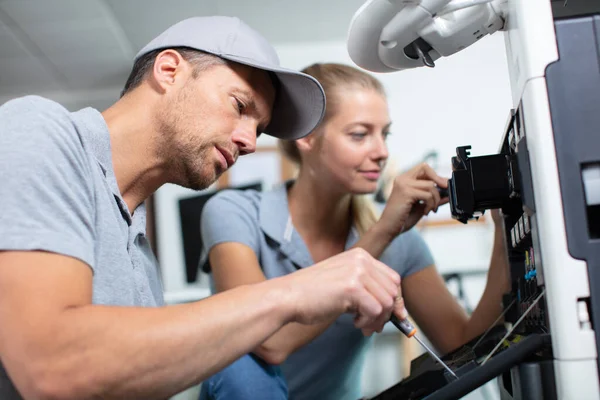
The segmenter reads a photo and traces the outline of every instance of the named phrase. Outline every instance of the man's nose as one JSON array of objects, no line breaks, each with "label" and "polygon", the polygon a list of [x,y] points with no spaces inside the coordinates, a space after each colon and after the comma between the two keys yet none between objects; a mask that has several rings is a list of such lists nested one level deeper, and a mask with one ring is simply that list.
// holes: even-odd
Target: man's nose
[{"label": "man's nose", "polygon": [[257,132],[257,128],[256,124],[247,123],[242,125],[238,126],[234,132],[232,139],[236,146],[238,147],[240,156],[250,154],[255,152],[256,148]]}]

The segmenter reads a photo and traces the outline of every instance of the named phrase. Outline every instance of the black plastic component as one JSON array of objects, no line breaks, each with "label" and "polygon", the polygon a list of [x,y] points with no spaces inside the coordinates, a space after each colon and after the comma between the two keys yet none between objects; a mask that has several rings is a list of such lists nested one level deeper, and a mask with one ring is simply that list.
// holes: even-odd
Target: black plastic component
[{"label": "black plastic component", "polygon": [[519,176],[519,180],[518,184],[520,188],[521,198],[524,208],[530,216],[535,213],[535,207],[533,187],[527,144],[527,138],[523,137],[517,144],[517,157],[520,174],[513,174],[513,176]]},{"label": "black plastic component", "polygon": [[[600,161],[600,15],[554,21],[559,55],[559,60],[546,68],[546,80],[554,137],[569,254],[573,257],[587,262],[590,292],[590,312],[593,326],[600,327],[600,240],[591,236],[588,218],[594,213],[587,210],[581,172],[583,165]],[[600,329],[595,329],[596,341],[600,345]]]},{"label": "black plastic component", "polygon": [[591,239],[600,239],[600,205],[591,205],[586,207],[587,218],[588,222],[588,228],[589,234]]},{"label": "black plastic component", "polygon": [[477,359],[485,355],[502,336],[502,329],[498,328],[490,337],[487,344],[479,344],[479,347],[474,346],[475,340],[442,358],[459,376],[459,380],[447,378],[445,370],[433,369],[429,358],[424,355],[414,360],[411,366],[411,375],[403,381],[374,397],[370,400],[418,400],[426,398],[428,400],[451,400],[460,398],[529,358],[534,358],[536,353],[550,346],[550,337],[546,334],[533,334],[523,338],[519,341],[513,340],[511,345],[490,358],[485,364],[480,365]]},{"label": "black plastic component", "polygon": [[[473,360],[472,360],[460,367],[454,371],[453,371],[458,378],[462,377],[468,373],[472,371],[478,367],[478,364]],[[445,377],[448,382],[452,382],[456,380],[457,379],[453,376],[447,371],[444,372]]]},{"label": "black plastic component", "polygon": [[547,361],[533,362],[523,363],[502,374],[499,380],[499,384],[500,396],[502,400],[508,399],[513,400],[557,400],[553,363],[552,359]]},{"label": "black plastic component", "polygon": [[449,190],[446,188],[437,187],[438,192],[440,196],[442,199],[445,198],[449,197]]},{"label": "black plastic component", "polygon": [[525,337],[521,342],[510,347],[501,353],[493,357],[485,364],[468,373],[427,397],[427,400],[456,400],[469,393],[518,364],[544,347],[550,345],[550,336],[546,334],[536,334]]},{"label": "black plastic component", "polygon": [[510,198],[515,189],[510,171],[511,157],[504,154],[499,154],[474,157],[469,157],[470,146],[457,147],[457,156],[452,158],[452,177],[448,182],[450,205],[453,218],[465,223],[481,214],[487,209],[501,208]]},{"label": "black plastic component", "polygon": [[433,67],[435,66],[433,61],[429,55],[429,51],[434,50],[423,38],[418,38],[406,46],[405,45],[404,51],[405,55],[410,58],[415,60],[422,59],[424,64],[429,67]]},{"label": "black plastic component", "polygon": [[554,19],[563,18],[569,18],[593,14],[600,12],[600,2],[595,0],[551,0],[552,10]]}]

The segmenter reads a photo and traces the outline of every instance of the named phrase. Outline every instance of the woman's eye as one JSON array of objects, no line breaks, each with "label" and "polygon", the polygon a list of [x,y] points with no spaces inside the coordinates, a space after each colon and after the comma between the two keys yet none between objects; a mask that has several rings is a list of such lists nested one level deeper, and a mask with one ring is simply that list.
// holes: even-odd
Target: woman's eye
[{"label": "woman's eye", "polygon": [[384,140],[388,138],[388,137],[393,133],[389,131],[385,131],[384,133],[383,131],[383,136]]},{"label": "woman's eye", "polygon": [[355,140],[361,140],[367,136],[367,133],[359,132],[353,132],[352,134],[351,132],[351,137]]}]

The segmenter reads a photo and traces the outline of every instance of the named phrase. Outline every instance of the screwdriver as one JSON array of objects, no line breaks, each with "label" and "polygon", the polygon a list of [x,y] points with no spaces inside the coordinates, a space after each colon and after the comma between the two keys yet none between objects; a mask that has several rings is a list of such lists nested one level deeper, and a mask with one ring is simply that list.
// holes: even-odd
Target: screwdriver
[{"label": "screwdriver", "polygon": [[414,337],[421,346],[439,363],[453,376],[458,379],[457,375],[436,355],[434,351],[427,346],[417,335],[416,337],[417,330],[411,323],[408,319],[399,320],[394,314],[392,314],[390,320],[408,339]]}]

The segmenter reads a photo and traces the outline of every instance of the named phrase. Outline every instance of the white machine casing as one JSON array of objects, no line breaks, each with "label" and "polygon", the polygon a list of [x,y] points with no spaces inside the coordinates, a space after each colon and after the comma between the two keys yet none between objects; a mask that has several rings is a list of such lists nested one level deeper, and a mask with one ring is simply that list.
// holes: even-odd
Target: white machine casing
[{"label": "white machine casing", "polygon": [[372,72],[392,72],[410,68],[423,67],[426,63],[422,56],[414,60],[406,54],[406,49],[420,37],[432,48],[427,53],[433,61],[460,51],[482,38],[499,30],[504,31],[513,105],[515,110],[521,107],[526,110],[523,118],[528,146],[538,228],[540,239],[535,250],[543,262],[537,284],[544,284],[552,346],[557,399],[600,400],[596,339],[587,304],[583,299],[590,297],[590,288],[587,263],[572,257],[569,253],[552,121],[546,82],[546,67],[559,59],[552,9],[550,0],[496,0],[449,12],[454,2],[449,0],[369,0],[358,11],[352,21],[348,36],[348,51],[352,60],[359,66]]},{"label": "white machine casing", "polygon": [[545,286],[554,358],[556,391],[559,399],[600,399],[596,341],[586,304],[579,300],[590,296],[587,264],[572,257],[568,250],[562,200],[560,188],[553,131],[545,77],[546,67],[559,58],[550,2],[546,0],[509,0],[505,31],[505,40],[514,109],[521,103],[527,112],[524,120],[528,143],[534,192],[542,194],[535,197],[538,228],[544,239],[540,241],[538,250],[543,261],[542,272]]},{"label": "white machine casing", "polygon": [[448,0],[369,0],[361,7],[352,20],[348,36],[348,52],[353,61],[360,67],[375,72],[390,72],[423,66],[423,60],[409,57],[403,49],[410,46],[416,39],[422,38],[433,48],[427,53],[433,62],[443,56],[449,56],[469,46],[482,38],[499,30],[504,24],[501,14],[505,8],[507,0],[496,0],[475,5],[471,7],[448,12],[452,3]]}]

